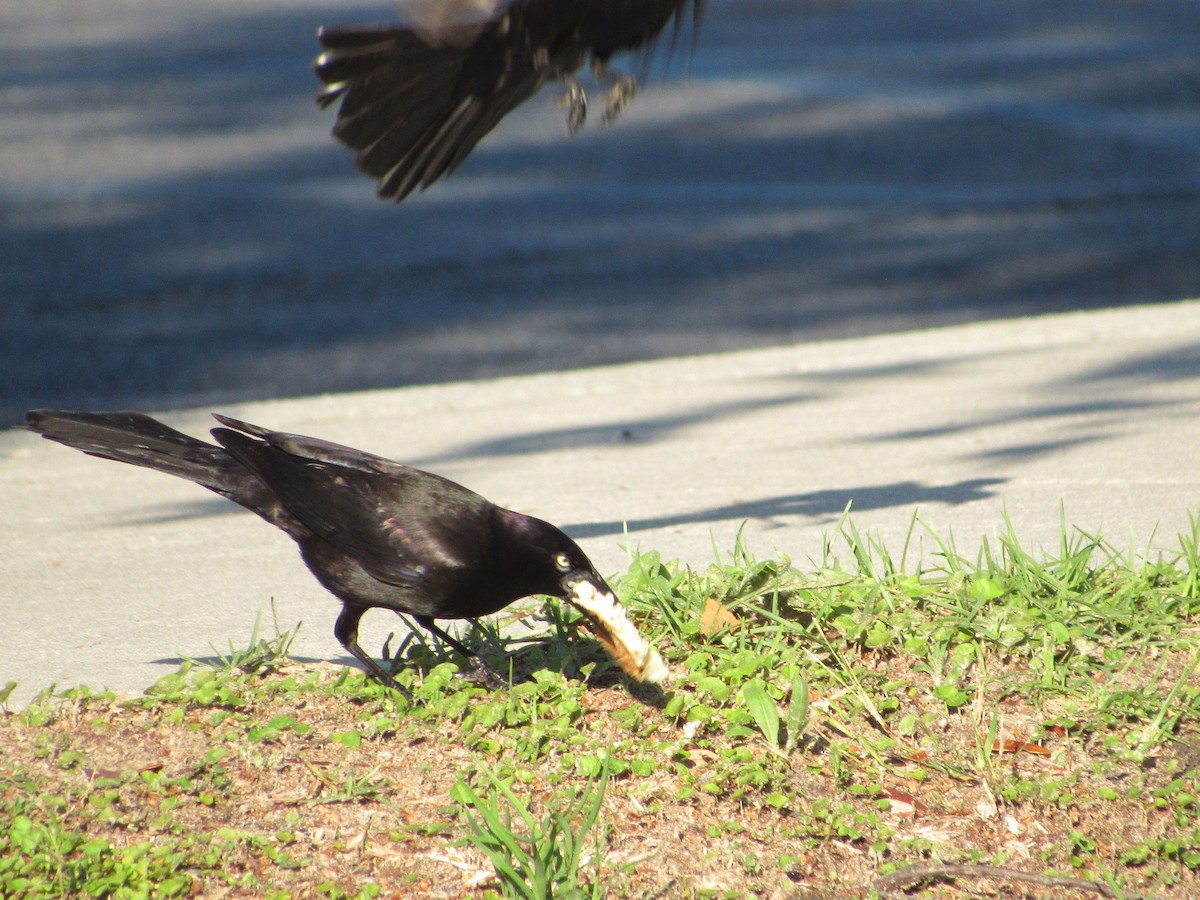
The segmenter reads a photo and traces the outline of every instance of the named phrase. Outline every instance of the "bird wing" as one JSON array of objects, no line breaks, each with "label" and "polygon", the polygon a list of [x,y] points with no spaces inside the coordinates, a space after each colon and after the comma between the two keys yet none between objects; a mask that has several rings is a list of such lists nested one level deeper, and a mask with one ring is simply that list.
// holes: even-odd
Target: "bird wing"
[{"label": "bird wing", "polygon": [[670,45],[672,50],[684,29],[690,27],[694,39],[704,12],[705,0],[637,0],[631,3],[618,3],[613,0],[574,0],[580,31],[591,53],[596,59],[604,61],[614,54],[623,51],[641,50],[644,56],[643,65],[649,62],[649,57],[667,25],[673,23]]},{"label": "bird wing", "polygon": [[[327,27],[317,33],[324,50],[314,62],[314,70],[325,86],[316,95],[321,107],[340,101],[334,135],[357,153],[357,167],[377,181],[378,196],[398,201],[453,171],[507,114],[536,93],[549,80],[569,76],[582,66],[588,55],[602,65],[616,52],[652,47],[667,24],[674,21],[677,38],[684,11],[691,8],[693,25],[700,21],[705,0],[405,0],[406,25]],[[583,118],[573,101],[569,127],[573,134]]]},{"label": "bird wing", "polygon": [[331,463],[335,465],[364,472],[402,475],[420,471],[387,458],[344,445],[304,435],[276,431],[214,412],[212,416],[229,429],[254,437],[290,454],[307,460]]},{"label": "bird wing", "polygon": [[538,48],[511,35],[508,12],[486,22],[449,27],[434,35],[416,28],[391,26],[324,28],[318,34],[325,51],[316,60],[313,67],[325,86],[317,95],[322,107],[341,100],[334,135],[356,153],[358,168],[378,180],[379,196],[399,200],[454,170],[481,139],[510,111],[537,92],[552,73]]},{"label": "bird wing", "polygon": [[228,428],[213,428],[213,436],[241,463],[249,468],[273,491],[285,509],[311,531],[355,561],[375,579],[402,587],[443,590],[465,578],[478,556],[487,550],[489,503],[484,498],[445,478],[335,444],[248,426],[267,440],[256,439]]}]

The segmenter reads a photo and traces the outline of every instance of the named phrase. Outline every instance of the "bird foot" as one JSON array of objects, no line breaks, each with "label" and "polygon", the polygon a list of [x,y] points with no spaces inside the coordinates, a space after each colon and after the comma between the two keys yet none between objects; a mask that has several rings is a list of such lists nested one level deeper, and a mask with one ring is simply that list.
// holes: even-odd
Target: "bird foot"
[{"label": "bird foot", "polygon": [[606,94],[606,103],[604,112],[601,120],[604,125],[609,125],[622,113],[636,94],[637,90],[636,80],[632,76],[626,75],[615,76],[615,82]]},{"label": "bird foot", "polygon": [[388,678],[384,685],[397,691],[408,700],[410,704],[416,701],[411,691],[402,685],[393,678]]},{"label": "bird foot", "polygon": [[557,99],[557,104],[568,108],[566,123],[570,136],[574,137],[583,126],[587,117],[588,107],[588,100],[586,92],[581,83],[572,76],[565,77],[566,93]]},{"label": "bird foot", "polygon": [[396,681],[392,674],[384,669],[373,661],[369,661],[366,667],[368,675],[373,678],[385,687],[390,688],[398,692],[407,699],[411,705],[415,700],[413,693],[407,688]]},{"label": "bird foot", "polygon": [[496,689],[508,687],[508,681],[501,676],[494,668],[479,656],[472,656],[471,660],[473,668],[468,672],[461,673],[460,677],[473,682],[481,684],[486,687]]},{"label": "bird foot", "polygon": [[624,110],[637,92],[637,83],[634,77],[627,74],[615,72],[605,60],[594,59],[592,63],[592,75],[598,84],[612,85],[605,95],[606,99],[605,110],[602,116],[602,123],[609,126]]}]

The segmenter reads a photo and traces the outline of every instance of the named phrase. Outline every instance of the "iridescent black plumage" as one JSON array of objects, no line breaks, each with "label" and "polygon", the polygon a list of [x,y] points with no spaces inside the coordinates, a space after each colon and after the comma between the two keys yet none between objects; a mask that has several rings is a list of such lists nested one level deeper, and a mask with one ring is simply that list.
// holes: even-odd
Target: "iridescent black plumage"
[{"label": "iridescent black plumage", "polygon": [[455,482],[384,458],[314,438],[274,431],[218,415],[222,427],[211,430],[220,447],[205,443],[135,411],[102,413],[38,410],[27,412],[26,426],[48,438],[92,455],[161,471],[195,482],[251,510],[295,539],[311,573],[344,604],[334,628],[338,639],[377,679],[403,690],[357,643],[358,622],[369,608],[383,608],[413,615],[417,622],[476,663],[494,681],[490,667],[435,624],[434,618],[473,618],[493,613],[522,597],[538,594],[560,597],[581,610],[595,634],[627,672],[643,680],[659,681],[667,672],[656,652],[633,630],[611,591],[582,550],[562,531],[545,521],[500,507]]}]

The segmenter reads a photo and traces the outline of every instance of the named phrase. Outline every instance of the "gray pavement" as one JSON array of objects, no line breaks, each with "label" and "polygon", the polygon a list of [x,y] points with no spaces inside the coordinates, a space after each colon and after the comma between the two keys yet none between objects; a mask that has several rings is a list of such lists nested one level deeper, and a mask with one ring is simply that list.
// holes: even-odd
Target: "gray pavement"
[{"label": "gray pavement", "polygon": [[333,115],[313,104],[316,25],[387,19],[394,0],[206,0],[202,3],[119,0],[3,0],[0,20],[0,425],[11,424],[30,406],[171,408],[489,376],[871,333],[1002,316],[1173,300],[1200,294],[1200,21],[1195,0],[713,0],[688,66],[679,47],[669,78],[657,72],[615,128],[591,127],[571,142],[548,93],[530,102],[491,135],[453,178],[397,208],[379,202],[329,135]]},{"label": "gray pavement", "polygon": [[[622,569],[624,539],[701,566],[743,523],[759,553],[778,547],[804,564],[851,500],[859,523],[898,547],[916,510],[938,531],[952,529],[966,553],[1008,513],[1028,541],[1055,542],[1061,501],[1070,520],[1124,542],[1170,544],[1197,505],[1200,306],[1151,304],[1200,296],[1200,21],[1194,0],[850,0],[714,0],[685,74],[677,51],[671,78],[654,77],[618,125],[569,140],[547,94],[505,121],[452,179],[397,208],[376,202],[312,101],[316,25],[387,19],[392,1],[269,0],[163,4],[154,0],[9,0],[0,12],[0,428],[32,406],[168,409],[170,421],[201,434],[210,425],[200,406],[370,449],[456,477],[495,500],[563,524],[609,573]],[[247,639],[256,614],[275,597],[284,627],[302,618],[301,657],[344,660],[331,632],[338,605],[309,578],[286,537],[199,488],[0,430],[0,681],[20,679],[19,703],[50,682],[140,689],[188,656]],[[395,619],[373,613],[363,643],[375,652]],[[1103,311],[1025,320],[1027,313]]]},{"label": "gray pavement", "polygon": [[[317,435],[427,467],[475,488],[494,501],[549,519],[576,536],[606,575],[623,570],[627,543],[703,567],[714,544],[727,550],[744,522],[749,546],[760,555],[784,551],[801,566],[820,556],[823,539],[852,501],[855,522],[898,554],[915,512],[942,537],[952,532],[962,553],[973,557],[982,536],[1000,533],[1007,512],[1024,544],[1056,549],[1061,517],[1135,551],[1174,546],[1200,502],[1200,300],[1134,308],[973,324],[932,330],[483,381],[222,406],[225,412],[272,427]],[[19,679],[18,705],[51,682],[138,690],[174,668],[180,655],[202,657],[248,638],[257,613],[275,599],[282,625],[305,624],[295,650],[301,658],[347,661],[331,632],[339,604],[312,581],[288,538],[231,504],[179,479],[99,460],[13,430],[0,433],[0,492],[5,530],[0,547],[0,682]],[[375,653],[398,620],[376,610],[365,619],[363,645]],[[200,435],[212,423],[203,411],[174,411],[166,420]],[[909,559],[937,549],[919,528]]]}]

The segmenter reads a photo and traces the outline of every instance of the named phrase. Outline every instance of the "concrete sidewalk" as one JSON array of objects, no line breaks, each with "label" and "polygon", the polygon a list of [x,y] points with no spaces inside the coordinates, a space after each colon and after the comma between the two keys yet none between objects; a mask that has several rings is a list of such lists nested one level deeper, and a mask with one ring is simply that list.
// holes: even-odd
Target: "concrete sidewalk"
[{"label": "concrete sidewalk", "polygon": [[[1200,502],[1200,300],[1166,305],[995,322],[902,334],[478,382],[237,405],[223,411],[267,426],[329,438],[438,471],[498,502],[548,519],[578,538],[605,575],[623,570],[625,541],[701,567],[711,560],[712,544],[727,550],[744,521],[750,547],[760,556],[783,550],[804,567],[851,501],[856,523],[898,553],[915,512],[941,536],[952,531],[961,552],[973,556],[981,536],[1000,531],[1005,510],[1027,546],[1057,547],[1061,505],[1072,525],[1102,531],[1117,547],[1135,546],[1172,547]],[[232,642],[244,647],[257,613],[276,601],[282,627],[305,623],[293,652],[299,657],[347,661],[331,632],[338,605],[308,574],[288,538],[226,501],[178,479],[88,457],[15,430],[0,432],[0,503],[6,528],[0,558],[0,683],[17,678],[16,707],[53,682],[137,691],[175,668],[181,655],[204,657]],[[365,619],[362,645],[374,654],[398,620],[377,610]],[[187,411],[164,417],[187,432],[202,433],[212,424],[205,411]]]}]

